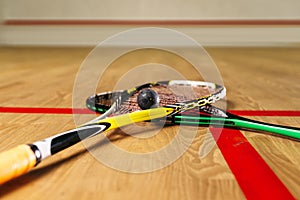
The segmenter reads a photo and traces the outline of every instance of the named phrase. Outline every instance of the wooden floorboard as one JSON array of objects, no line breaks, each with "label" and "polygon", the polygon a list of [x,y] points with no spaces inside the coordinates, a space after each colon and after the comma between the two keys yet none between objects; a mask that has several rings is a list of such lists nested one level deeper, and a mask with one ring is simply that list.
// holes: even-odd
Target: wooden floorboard
[{"label": "wooden floorboard", "polygon": [[[185,153],[173,163],[159,170],[141,174],[125,173],[109,167],[96,160],[86,149],[84,145],[89,144],[78,144],[44,161],[35,169],[27,174],[0,186],[0,197],[7,199],[24,199],[24,197],[32,199],[121,199],[242,199],[246,198],[244,193],[217,145],[213,145],[211,151],[203,158],[199,159],[199,150],[204,142],[208,128],[200,127],[191,145]],[[300,83],[300,48],[218,48],[206,48],[219,70],[227,90],[227,108],[231,110],[300,110]],[[0,54],[0,107],[26,107],[71,108],[74,83],[78,70],[92,48],[0,47]],[[0,113],[0,152],[20,144],[33,142],[75,127],[73,116],[68,114]],[[300,172],[300,142],[250,131],[241,132],[295,198],[300,198],[300,182],[298,176]],[[97,90],[102,91],[114,89],[116,83],[123,84],[122,75],[126,74],[132,67],[150,63],[159,63],[172,68],[188,79],[197,80],[201,79],[188,62],[169,52],[147,49],[133,52],[123,56],[112,63],[101,80]],[[178,127],[173,126],[164,128],[157,132],[155,136],[143,140],[122,135],[120,129],[112,132],[113,143],[120,148],[135,152],[148,152],[168,144],[176,134]],[[267,122],[300,127],[300,117],[288,116],[283,117],[249,116],[249,118]],[[146,82],[152,78],[159,78],[159,70],[157,76],[142,74]],[[98,148],[99,152],[106,146],[101,144]],[[129,80],[127,84],[134,84],[134,80]],[[170,74],[170,78],[175,78],[176,74]],[[92,142],[98,141],[96,137]]]}]

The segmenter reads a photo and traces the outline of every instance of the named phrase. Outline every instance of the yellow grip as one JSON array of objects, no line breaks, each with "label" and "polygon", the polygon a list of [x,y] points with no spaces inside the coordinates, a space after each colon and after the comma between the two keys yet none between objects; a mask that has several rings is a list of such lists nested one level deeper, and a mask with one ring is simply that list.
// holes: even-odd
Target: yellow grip
[{"label": "yellow grip", "polygon": [[31,149],[30,146],[24,144],[16,147],[7,151],[0,153],[0,184],[26,173],[28,171],[35,166],[36,162],[36,157],[34,153]]}]

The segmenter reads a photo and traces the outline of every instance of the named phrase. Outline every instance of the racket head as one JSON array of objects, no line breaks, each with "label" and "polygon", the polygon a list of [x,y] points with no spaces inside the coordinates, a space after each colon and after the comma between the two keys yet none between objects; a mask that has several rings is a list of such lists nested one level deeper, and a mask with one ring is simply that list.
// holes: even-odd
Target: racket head
[{"label": "racket head", "polygon": [[89,109],[98,113],[102,114],[101,117],[114,116],[118,115],[137,111],[141,110],[137,100],[138,95],[142,90],[150,89],[154,91],[158,94],[159,102],[159,107],[173,107],[177,110],[189,109],[188,107],[184,108],[184,105],[188,103],[194,103],[203,105],[216,102],[220,99],[225,97],[226,93],[225,87],[213,83],[207,82],[198,81],[176,80],[170,81],[161,81],[153,83],[148,83],[132,88],[128,90],[122,90],[110,92],[100,93],[89,97],[86,101],[86,105]]}]

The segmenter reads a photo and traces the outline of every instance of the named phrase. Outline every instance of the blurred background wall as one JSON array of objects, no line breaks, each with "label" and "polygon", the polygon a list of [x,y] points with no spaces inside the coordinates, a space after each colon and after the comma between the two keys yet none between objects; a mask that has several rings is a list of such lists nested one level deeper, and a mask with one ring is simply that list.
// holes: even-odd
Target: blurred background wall
[{"label": "blurred background wall", "polygon": [[0,5],[0,17],[2,21],[0,39],[1,45],[94,45],[115,33],[132,28],[150,26],[156,26],[176,29],[192,37],[204,45],[219,46],[237,46],[244,45],[249,46],[300,45],[300,0],[254,0],[250,1],[238,0],[164,0],[124,0],[120,1],[112,0],[54,0],[50,1],[42,0],[1,0]]},{"label": "blurred background wall", "polygon": [[289,19],[300,18],[300,0],[253,0],[251,1],[241,0],[180,0],[119,0],[54,0],[50,1],[46,0],[5,0],[5,17],[8,19],[47,19],[51,18],[58,19],[140,19],[226,19],[230,18],[237,19],[267,19],[265,18]]}]

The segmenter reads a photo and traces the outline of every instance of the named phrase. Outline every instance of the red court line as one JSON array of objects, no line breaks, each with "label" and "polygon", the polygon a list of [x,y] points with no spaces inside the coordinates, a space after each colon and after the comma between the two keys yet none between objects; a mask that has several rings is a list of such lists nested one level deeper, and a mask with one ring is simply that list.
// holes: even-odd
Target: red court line
[{"label": "red court line", "polygon": [[222,153],[226,161],[245,195],[246,199],[295,199],[285,186],[261,157],[243,135],[240,131],[236,130],[216,128],[209,128],[216,141],[218,146]]},{"label": "red court line", "polygon": [[[95,113],[85,108],[48,108],[28,107],[0,107],[0,113],[21,113],[52,114],[93,114]],[[300,116],[300,111],[296,111],[276,110],[229,110],[230,113],[238,115],[247,116],[297,116],[295,117]]]},{"label": "red court line", "polygon": [[279,20],[273,19],[267,20],[261,19],[253,20],[249,19],[241,20],[186,20],[163,20],[165,19],[157,20],[104,20],[106,19],[100,20],[95,20],[73,19],[69,20],[61,19],[44,19],[40,20],[32,19],[8,19],[3,22],[4,25],[19,25],[23,26],[28,25],[138,25],[143,26],[156,25],[160,26],[161,25],[223,25],[258,25],[262,26],[269,25],[300,25],[300,20],[294,19],[296,20],[288,19]]},{"label": "red court line", "polygon": [[85,108],[63,108],[46,108],[28,107],[0,107],[0,113],[21,113],[44,114],[84,114],[93,114],[96,112],[93,112]]},{"label": "red court line", "polygon": [[300,111],[284,110],[229,110],[229,112],[236,115],[249,116],[300,116]]}]

